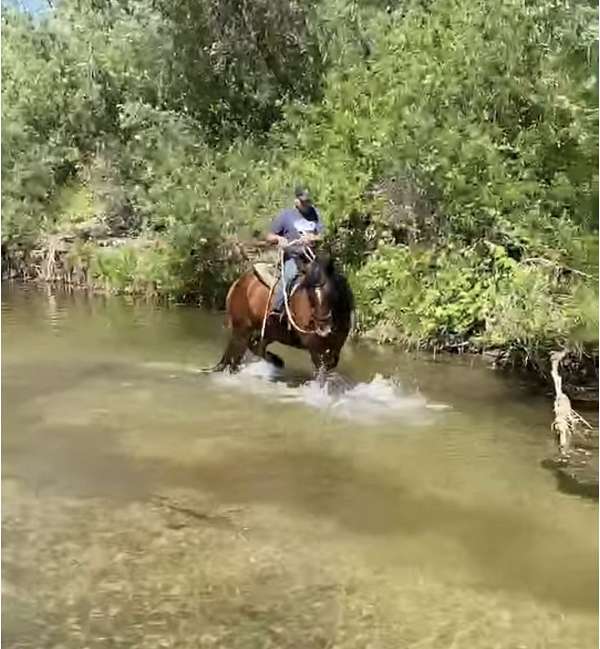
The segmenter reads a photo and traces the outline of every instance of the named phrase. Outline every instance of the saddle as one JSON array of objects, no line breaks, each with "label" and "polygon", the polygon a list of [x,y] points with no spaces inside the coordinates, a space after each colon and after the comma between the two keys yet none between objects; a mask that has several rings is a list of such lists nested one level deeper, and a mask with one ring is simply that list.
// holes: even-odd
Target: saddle
[{"label": "saddle", "polygon": [[[257,262],[253,264],[253,270],[254,274],[270,291],[274,291],[281,277],[278,265],[276,263],[262,262]],[[303,274],[302,269],[299,274],[288,289],[288,300],[296,291],[300,285]]]},{"label": "saddle", "polygon": [[272,289],[279,281],[279,272],[276,264],[265,262],[258,262],[253,265],[253,272],[257,277],[268,289]]}]

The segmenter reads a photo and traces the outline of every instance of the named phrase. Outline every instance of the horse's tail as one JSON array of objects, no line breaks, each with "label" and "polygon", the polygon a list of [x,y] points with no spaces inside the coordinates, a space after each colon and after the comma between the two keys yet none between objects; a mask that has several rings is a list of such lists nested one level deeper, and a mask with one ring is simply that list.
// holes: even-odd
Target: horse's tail
[{"label": "horse's tail", "polygon": [[226,298],[225,307],[226,311],[225,320],[225,327],[231,329],[232,325],[232,320],[230,306],[233,292],[239,281],[239,280],[234,281],[228,291]]}]

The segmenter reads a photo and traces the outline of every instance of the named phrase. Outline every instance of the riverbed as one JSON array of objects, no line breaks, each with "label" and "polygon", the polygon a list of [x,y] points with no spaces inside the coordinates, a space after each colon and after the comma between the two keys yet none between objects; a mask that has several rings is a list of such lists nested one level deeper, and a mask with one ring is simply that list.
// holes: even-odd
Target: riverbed
[{"label": "riverbed", "polygon": [[5,285],[2,296],[2,590],[2,640],[6,647],[61,647],[380,648],[596,648],[598,643],[598,502],[559,491],[555,476],[540,465],[553,451],[551,402],[514,378],[493,371],[476,358],[444,359],[362,344],[347,345],[333,381],[323,389],[313,382],[309,360],[302,352],[279,348],[287,367],[279,373],[261,361],[249,363],[238,375],[202,373],[218,360],[226,340],[221,317],[192,307],[164,307],[125,300]]}]

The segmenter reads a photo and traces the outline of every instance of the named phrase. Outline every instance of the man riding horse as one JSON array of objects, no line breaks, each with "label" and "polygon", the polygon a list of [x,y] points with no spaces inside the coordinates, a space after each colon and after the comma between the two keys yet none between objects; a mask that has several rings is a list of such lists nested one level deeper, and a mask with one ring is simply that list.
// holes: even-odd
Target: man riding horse
[{"label": "man riding horse", "polygon": [[[279,366],[283,366],[283,361],[266,348],[275,342],[308,351],[314,366],[322,380],[326,372],[337,366],[341,349],[350,331],[353,306],[352,292],[345,278],[336,271],[330,255],[313,251],[324,230],[323,223],[305,188],[300,187],[295,190],[295,208],[283,210],[274,220],[266,237],[267,241],[280,247],[283,264],[282,278],[275,287],[273,280],[265,277],[256,266],[246,272],[232,284],[226,298],[227,325],[231,332],[228,344],[216,369],[238,369],[247,350]],[[284,304],[286,318],[282,317]],[[293,282],[297,285],[290,291]]]},{"label": "man riding horse", "polygon": [[316,243],[320,241],[324,230],[324,225],[317,210],[313,205],[308,190],[303,187],[296,187],[294,207],[283,210],[274,220],[266,237],[267,241],[283,248],[284,252],[283,276],[280,280],[274,298],[271,314],[281,316],[284,304],[284,290],[288,293],[300,273],[302,267],[311,260],[307,255],[307,247],[310,252]]}]

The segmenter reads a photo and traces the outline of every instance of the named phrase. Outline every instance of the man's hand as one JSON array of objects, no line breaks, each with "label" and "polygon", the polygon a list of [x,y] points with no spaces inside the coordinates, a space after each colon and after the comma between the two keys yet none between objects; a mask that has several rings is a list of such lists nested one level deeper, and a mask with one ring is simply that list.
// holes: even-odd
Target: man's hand
[{"label": "man's hand", "polygon": [[268,233],[266,238],[267,242],[274,244],[280,247],[286,247],[288,243],[286,238],[282,236],[272,233]]}]

